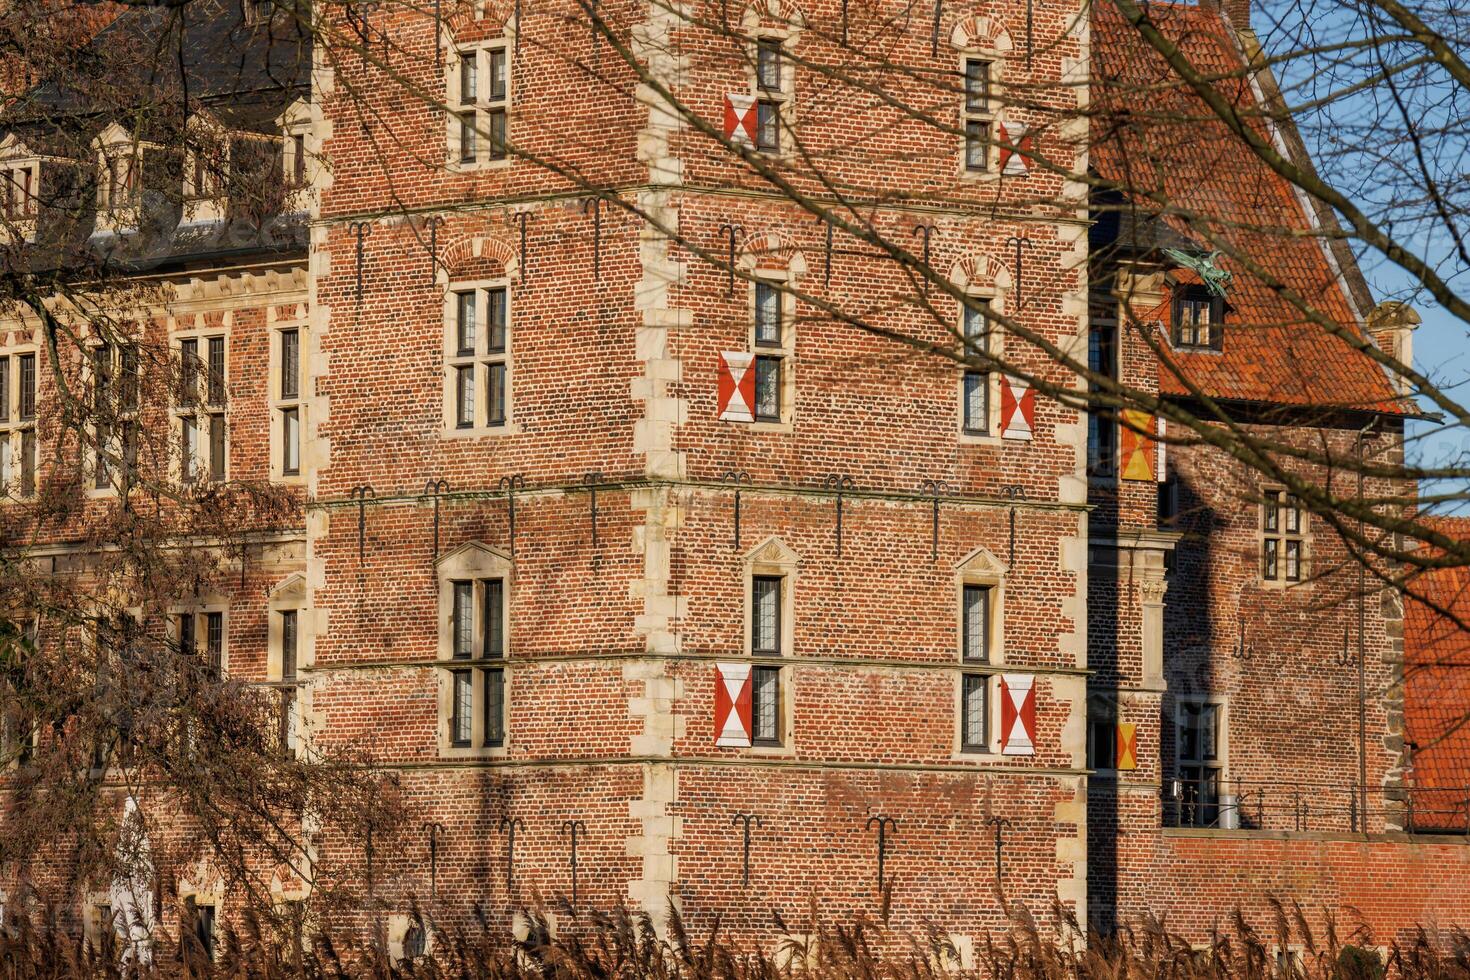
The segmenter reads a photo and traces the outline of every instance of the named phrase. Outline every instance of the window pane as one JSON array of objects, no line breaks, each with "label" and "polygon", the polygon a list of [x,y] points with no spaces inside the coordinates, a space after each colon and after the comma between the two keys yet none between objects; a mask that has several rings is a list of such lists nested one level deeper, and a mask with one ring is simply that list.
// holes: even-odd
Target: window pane
[{"label": "window pane", "polygon": [[0,433],[0,493],[9,494],[11,487],[11,483],[14,477],[12,462],[12,443],[9,433]]},{"label": "window pane", "polygon": [[452,617],[453,657],[461,659],[473,658],[473,584],[469,582],[453,582]]},{"label": "window pane", "polygon": [[782,339],[781,295],[778,289],[768,283],[755,283],[755,341],[758,346],[781,346]]},{"label": "window pane", "polygon": [[293,151],[291,176],[293,186],[300,187],[306,185],[306,147],[304,134],[296,134],[291,137]]},{"label": "window pane", "polygon": [[451,739],[454,744],[460,746],[469,745],[471,740],[473,701],[473,679],[471,671],[459,670],[452,673],[452,700]]},{"label": "window pane", "polygon": [[989,89],[990,67],[989,63],[977,60],[966,60],[964,86],[965,94],[965,109],[969,112],[986,112],[989,108]]},{"label": "window pane", "polygon": [[988,428],[988,375],[978,372],[966,372],[963,379],[964,429],[970,432],[985,432]]},{"label": "window pane", "polygon": [[210,474],[212,479],[223,480],[226,475],[226,429],[224,415],[210,415],[209,420],[210,464]]},{"label": "window pane", "polygon": [[1264,565],[1263,574],[1266,579],[1276,579],[1278,575],[1279,539],[1267,538],[1264,543]]},{"label": "window pane", "polygon": [[473,111],[460,114],[460,162],[475,162],[477,155],[477,148],[476,115]]},{"label": "window pane", "polygon": [[757,79],[759,88],[769,91],[780,91],[782,87],[781,72],[781,41],[774,39],[760,39],[757,46]]},{"label": "window pane", "polygon": [[299,421],[299,408],[289,408],[282,411],[282,471],[284,475],[295,475],[299,473],[300,464],[299,457],[300,428]]},{"label": "window pane", "polygon": [[473,290],[457,294],[456,331],[458,356],[474,356],[477,338],[476,294]]},{"label": "window pane", "polygon": [[1301,542],[1297,540],[1287,540],[1285,544],[1286,561],[1285,566],[1285,578],[1290,581],[1300,581],[1300,566]]},{"label": "window pane", "polygon": [[492,363],[487,366],[487,400],[488,424],[494,426],[504,425],[506,421],[506,402],[507,398],[506,385],[506,365],[502,363]]},{"label": "window pane", "polygon": [[484,611],[483,618],[485,634],[484,641],[485,657],[503,657],[505,652],[504,607],[504,582],[498,579],[484,581]]},{"label": "window pane", "polygon": [[782,579],[778,577],[757,576],[752,579],[752,652],[778,656],[781,652],[781,633],[780,612]]},{"label": "window pane", "polygon": [[983,121],[967,120],[965,130],[966,135],[965,156],[966,169],[983,172],[988,167],[989,124]]},{"label": "window pane", "polygon": [[966,660],[988,661],[988,617],[989,589],[982,586],[966,585],[963,589],[962,627],[963,637],[963,655]]},{"label": "window pane", "polygon": [[460,105],[473,105],[478,97],[478,52],[474,51],[461,52],[459,77],[460,99]]},{"label": "window pane", "polygon": [[297,672],[297,639],[298,613],[294,609],[281,612],[281,634],[282,640],[281,677],[282,681],[295,681]]},{"label": "window pane", "polygon": [[197,382],[199,371],[198,340],[190,338],[180,341],[180,380],[179,401],[181,405],[193,405],[197,397]]},{"label": "window pane", "polygon": [[1205,760],[1215,760],[1218,756],[1218,704],[1203,704],[1199,706],[1198,714],[1200,729],[1200,739],[1201,757]]},{"label": "window pane", "polygon": [[37,467],[38,468],[36,436],[34,430],[24,430],[21,434],[21,495],[29,495],[35,492]]},{"label": "window pane", "polygon": [[1301,527],[1301,513],[1299,500],[1293,495],[1287,495],[1285,505],[1286,531],[1292,533],[1300,533]]},{"label": "window pane", "polygon": [[94,396],[94,403],[99,410],[103,410],[108,406],[112,380],[112,352],[109,345],[105,344],[92,349],[92,376]]},{"label": "window pane", "polygon": [[504,288],[487,290],[488,320],[488,330],[487,347],[490,352],[505,352],[507,345],[507,293]]},{"label": "window pane", "polygon": [[757,104],[757,134],[756,143],[758,149],[768,151],[778,151],[780,146],[779,128],[780,124],[779,106],[774,103],[762,102]]},{"label": "window pane", "polygon": [[962,735],[963,747],[969,749],[984,749],[988,747],[987,718],[986,706],[987,678],[983,675],[965,674],[963,678],[962,701],[963,714],[962,723]]},{"label": "window pane", "polygon": [[223,337],[213,337],[208,339],[209,374],[208,383],[208,403],[215,406],[224,405],[226,397],[226,375],[225,342]]},{"label": "window pane", "polygon": [[120,350],[120,372],[118,396],[119,407],[126,410],[136,409],[138,405],[140,380],[140,365],[137,347],[128,346]]},{"label": "window pane", "polygon": [[1264,504],[1264,529],[1268,532],[1279,531],[1279,504],[1277,494],[1273,492],[1267,494]]},{"label": "window pane", "polygon": [[460,428],[473,428],[475,420],[474,366],[463,366],[456,368],[456,425]]},{"label": "window pane", "polygon": [[195,632],[195,618],[193,613],[187,613],[180,616],[178,620],[178,642],[180,653],[187,655],[193,655],[196,651],[197,646]]},{"label": "window pane", "polygon": [[197,420],[191,416],[186,416],[180,419],[180,477],[185,482],[191,482],[198,477],[196,456],[197,436]]},{"label": "window pane", "polygon": [[780,358],[770,357],[757,357],[755,364],[756,373],[755,412],[756,418],[763,421],[780,421]]},{"label": "window pane", "polygon": [[11,358],[3,355],[0,359],[0,421],[10,421],[11,390],[10,386],[11,374]]},{"label": "window pane", "polygon": [[294,399],[299,397],[300,364],[299,357],[299,330],[285,330],[280,333],[281,385],[281,399]]},{"label": "window pane", "polygon": [[213,612],[205,614],[206,636],[206,651],[210,667],[217,676],[220,672],[222,667],[223,635],[223,613]]},{"label": "window pane", "polygon": [[499,667],[482,671],[484,687],[484,743],[488,748],[503,745],[505,738],[505,707],[504,670]]},{"label": "window pane", "polygon": [[490,90],[489,99],[493,102],[505,100],[507,95],[507,56],[504,48],[496,48],[488,51],[490,74]]},{"label": "window pane", "polygon": [[24,354],[19,356],[19,385],[18,412],[20,419],[25,420],[34,418],[36,413],[36,356],[32,354]]},{"label": "window pane", "polygon": [[95,428],[94,488],[105,489],[110,486],[110,470],[109,455],[116,449],[112,444],[111,431],[107,425],[99,423]]},{"label": "window pane", "polygon": [[989,329],[988,318],[989,301],[978,301],[982,304],[979,309],[967,305],[964,309],[964,336],[967,341],[970,351],[983,353],[986,349],[986,341]]},{"label": "window pane", "polygon": [[773,744],[779,742],[780,734],[779,719],[780,697],[780,669],[773,667],[756,667],[753,672],[752,695],[752,741],[759,743]]},{"label": "window pane", "polygon": [[491,110],[488,114],[488,124],[490,148],[492,159],[504,159],[506,155],[507,133],[507,117],[504,110]]},{"label": "window pane", "polygon": [[206,955],[211,961],[214,957],[215,915],[215,907],[211,905],[199,905],[196,909],[196,935]]}]

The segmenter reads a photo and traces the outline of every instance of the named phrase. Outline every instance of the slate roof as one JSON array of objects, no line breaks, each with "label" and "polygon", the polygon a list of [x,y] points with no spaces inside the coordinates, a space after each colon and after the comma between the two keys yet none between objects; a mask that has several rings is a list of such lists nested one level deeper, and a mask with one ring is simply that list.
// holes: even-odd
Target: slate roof
[{"label": "slate roof", "polygon": [[[1414,820],[1417,828],[1451,830],[1463,833],[1470,829],[1470,726],[1470,632],[1439,610],[1447,610],[1462,622],[1470,625],[1470,568],[1458,567],[1426,572],[1415,580],[1411,589],[1427,598],[1428,603],[1411,599],[1405,603],[1405,735],[1413,747]],[[1439,530],[1462,540],[1470,540],[1470,518],[1439,518],[1434,521]]]},{"label": "slate roof", "polygon": [[[1358,314],[1317,238],[1291,236],[1312,226],[1292,187],[1245,148],[1194,93],[1174,80],[1163,59],[1123,20],[1112,3],[1092,6],[1093,135],[1092,166],[1099,175],[1138,191],[1108,204],[1127,208],[1121,215],[1099,210],[1092,240],[1099,259],[1150,254],[1161,258],[1158,249],[1192,241],[1196,252],[1214,251],[1209,231],[1285,282],[1333,322],[1357,330]],[[1177,361],[1193,382],[1213,397],[1258,403],[1342,410],[1405,411],[1380,367],[1325,331],[1233,259],[1222,257],[1220,266],[1234,272],[1222,351],[1178,352]],[[1227,78],[1217,87],[1238,105],[1251,109],[1260,106],[1246,78],[1244,56],[1217,8],[1156,2],[1149,5],[1151,18],[1209,75]],[[1188,388],[1161,366],[1161,391],[1183,396]],[[1152,190],[1165,200],[1169,214],[1144,195]]]}]

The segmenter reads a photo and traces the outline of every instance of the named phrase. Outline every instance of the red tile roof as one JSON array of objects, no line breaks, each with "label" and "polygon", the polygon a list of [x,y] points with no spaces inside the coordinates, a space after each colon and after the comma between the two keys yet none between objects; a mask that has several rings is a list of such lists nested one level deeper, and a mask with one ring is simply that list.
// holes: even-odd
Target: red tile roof
[{"label": "red tile roof", "polygon": [[[1463,629],[1459,623],[1470,625],[1470,568],[1458,567],[1428,571],[1414,580],[1410,589],[1426,601],[1405,600],[1404,655],[1405,736],[1413,749],[1414,820],[1417,828],[1466,831],[1470,826],[1470,743],[1470,630]],[[1470,541],[1470,518],[1440,518],[1435,521],[1441,532]]]},{"label": "red tile roof", "polygon": [[[1148,214],[1120,222],[1121,238],[1152,221],[1159,205],[1141,192],[1157,188],[1170,212],[1146,237],[1150,244],[1182,236],[1212,252],[1210,232],[1298,293],[1331,321],[1358,329],[1353,305],[1316,237],[1300,235],[1313,227],[1292,186],[1253,155],[1210,111],[1198,96],[1173,77],[1165,62],[1109,2],[1092,5],[1093,111],[1092,167],[1103,177],[1141,191],[1132,200]],[[1222,257],[1218,264],[1233,273],[1223,351],[1179,353],[1176,360],[1192,382],[1214,397],[1269,403],[1402,412],[1383,369],[1313,322],[1235,259]],[[1218,87],[1238,105],[1251,109],[1259,105],[1245,73],[1245,58],[1218,11],[1210,7],[1155,2],[1148,6],[1152,18],[1206,74],[1226,78]],[[1165,393],[1184,394],[1188,389],[1162,366],[1159,381]]]}]

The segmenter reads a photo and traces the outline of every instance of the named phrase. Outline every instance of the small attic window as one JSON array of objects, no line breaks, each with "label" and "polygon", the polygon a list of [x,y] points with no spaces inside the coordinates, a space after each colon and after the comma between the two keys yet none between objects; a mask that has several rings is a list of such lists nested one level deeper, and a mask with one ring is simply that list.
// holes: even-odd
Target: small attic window
[{"label": "small attic window", "polygon": [[273,0],[243,0],[243,19],[246,26],[259,26],[269,23],[273,14],[275,5]]},{"label": "small attic window", "polygon": [[38,165],[35,161],[6,161],[0,164],[0,209],[8,220],[22,220],[35,217],[37,213]]},{"label": "small attic window", "polygon": [[1223,298],[1200,286],[1181,286],[1176,289],[1173,304],[1172,329],[1172,344],[1177,349],[1218,350],[1222,347],[1225,306]]}]

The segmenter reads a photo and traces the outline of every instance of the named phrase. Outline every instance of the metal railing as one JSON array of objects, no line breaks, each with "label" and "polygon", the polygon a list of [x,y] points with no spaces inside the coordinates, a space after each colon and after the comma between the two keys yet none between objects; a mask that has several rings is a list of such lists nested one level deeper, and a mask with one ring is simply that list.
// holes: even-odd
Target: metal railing
[{"label": "metal railing", "polygon": [[1164,826],[1273,831],[1365,832],[1396,828],[1418,833],[1470,834],[1470,787],[1426,787],[1374,788],[1366,813],[1359,802],[1359,789],[1355,785],[1236,779],[1165,779],[1162,795],[1162,814]]}]

